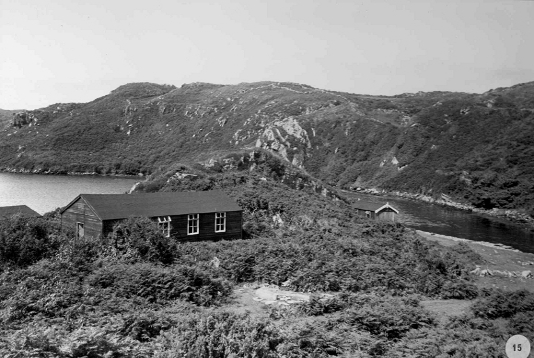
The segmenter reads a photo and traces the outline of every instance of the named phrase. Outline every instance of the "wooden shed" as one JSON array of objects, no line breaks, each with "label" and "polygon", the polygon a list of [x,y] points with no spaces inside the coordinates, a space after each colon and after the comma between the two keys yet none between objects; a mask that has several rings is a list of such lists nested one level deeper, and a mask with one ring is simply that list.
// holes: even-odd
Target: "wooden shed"
[{"label": "wooden shed", "polygon": [[354,202],[353,206],[356,211],[358,215],[364,216],[381,221],[387,221],[396,222],[396,216],[400,212],[386,202],[385,204],[381,203],[370,202],[359,200]]},{"label": "wooden shed", "polygon": [[14,206],[8,206],[0,207],[0,218],[5,218],[10,217],[14,215],[20,215],[28,217],[41,217],[41,215],[25,205],[18,205]]},{"label": "wooden shed", "polygon": [[65,207],[61,211],[61,219],[62,227],[75,229],[78,237],[89,236],[95,237],[104,236],[111,232],[114,224],[119,221],[132,217],[147,217],[158,223],[159,228],[165,236],[187,241],[229,239],[242,239],[242,210],[237,203],[221,191],[203,191],[201,192],[164,192],[140,194],[80,194]]}]

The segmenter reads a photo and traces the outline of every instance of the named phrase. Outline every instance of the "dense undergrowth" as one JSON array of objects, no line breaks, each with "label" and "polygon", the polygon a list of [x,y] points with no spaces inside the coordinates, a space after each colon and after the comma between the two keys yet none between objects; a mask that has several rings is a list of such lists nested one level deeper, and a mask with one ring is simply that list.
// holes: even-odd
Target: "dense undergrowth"
[{"label": "dense undergrowth", "polygon": [[[334,200],[316,193],[317,187],[302,185],[298,191],[287,175],[260,166],[252,172],[197,172],[197,176],[179,179],[168,177],[158,185],[160,190],[223,189],[244,208],[245,240],[189,243],[178,243],[161,236],[155,224],[146,219],[131,218],[115,226],[111,235],[104,239],[73,239],[71,232],[59,233],[57,212],[42,219],[10,218],[0,221],[2,265],[0,269],[0,356],[7,357],[285,357],[369,356],[504,357],[504,343],[509,335],[520,333],[534,339],[530,323],[534,313],[534,294],[527,292],[478,291],[466,273],[479,258],[465,246],[445,248],[426,242],[401,225],[378,223],[354,216],[342,199]],[[262,315],[233,312],[233,290],[238,284],[259,282],[288,285],[293,290],[311,293],[311,301],[288,309],[274,308]],[[419,304],[423,299],[448,298],[475,299],[472,312],[443,323]],[[326,291],[333,295],[325,300],[318,293]]]}]

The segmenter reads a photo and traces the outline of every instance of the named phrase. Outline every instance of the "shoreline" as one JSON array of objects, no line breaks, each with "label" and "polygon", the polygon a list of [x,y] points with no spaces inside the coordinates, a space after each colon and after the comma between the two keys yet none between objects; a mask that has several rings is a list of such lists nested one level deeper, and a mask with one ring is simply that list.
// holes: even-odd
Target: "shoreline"
[{"label": "shoreline", "polygon": [[463,242],[470,244],[474,244],[490,248],[502,250],[519,253],[529,254],[534,256],[534,254],[524,252],[507,245],[496,243],[498,244],[482,241],[477,241],[451,236],[433,233],[420,230],[414,230],[418,235],[428,240],[435,241],[440,243],[453,241],[449,244],[451,245],[444,244],[444,246],[451,246],[455,243]]},{"label": "shoreline", "polygon": [[10,168],[0,168],[0,173],[16,174],[31,175],[45,175],[68,176],[85,176],[106,177],[113,178],[136,179],[143,179],[148,176],[141,173],[137,175],[121,174],[101,174],[94,172],[72,172],[58,171],[30,170]]},{"label": "shoreline", "polygon": [[534,281],[532,275],[534,271],[534,253],[529,253],[497,244],[476,241],[455,237],[437,234],[418,230],[413,231],[422,239],[434,242],[438,245],[446,247],[453,247],[463,241],[479,258],[472,257],[472,262],[468,263],[469,276],[473,278],[473,283],[480,289],[500,289],[510,292],[520,290],[526,290],[534,292]]}]

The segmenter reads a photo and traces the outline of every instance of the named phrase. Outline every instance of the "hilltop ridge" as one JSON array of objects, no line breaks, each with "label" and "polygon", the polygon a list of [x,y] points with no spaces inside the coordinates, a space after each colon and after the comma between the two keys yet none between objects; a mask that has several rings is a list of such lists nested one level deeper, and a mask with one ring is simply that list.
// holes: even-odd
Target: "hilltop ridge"
[{"label": "hilltop ridge", "polygon": [[534,214],[534,168],[531,163],[534,148],[534,82],[490,90],[481,94],[452,92],[422,92],[392,96],[363,95],[324,90],[298,83],[265,81],[232,85],[201,83],[184,84],[180,87],[147,83],[132,83],[121,86],[106,95],[84,104],[58,104],[25,113],[35,119],[21,126],[0,128],[0,166],[3,170],[58,173],[87,172],[102,174],[148,174],[177,162],[205,162],[238,150],[262,149],[274,153],[313,176],[337,187],[395,191],[439,197],[444,194],[456,201],[486,209],[522,209]]}]

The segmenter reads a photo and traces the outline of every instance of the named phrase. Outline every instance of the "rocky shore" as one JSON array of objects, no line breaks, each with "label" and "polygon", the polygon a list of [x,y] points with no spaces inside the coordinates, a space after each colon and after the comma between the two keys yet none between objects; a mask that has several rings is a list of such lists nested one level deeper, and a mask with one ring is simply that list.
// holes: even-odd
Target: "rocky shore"
[{"label": "rocky shore", "polygon": [[82,176],[100,176],[111,177],[132,178],[136,178],[145,176],[141,173],[134,175],[121,174],[113,173],[105,174],[94,172],[77,172],[64,170],[60,169],[56,170],[46,169],[39,169],[41,168],[33,169],[16,168],[8,167],[0,168],[0,172],[8,173],[25,174],[53,175],[59,175]]}]

